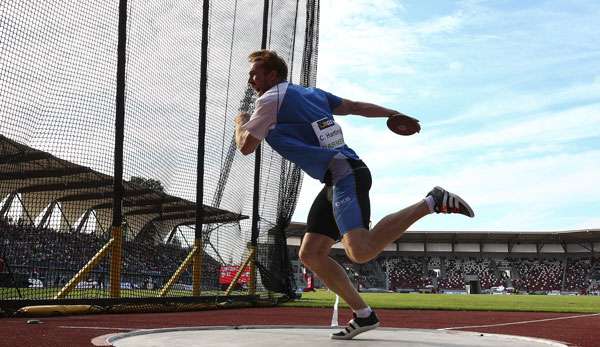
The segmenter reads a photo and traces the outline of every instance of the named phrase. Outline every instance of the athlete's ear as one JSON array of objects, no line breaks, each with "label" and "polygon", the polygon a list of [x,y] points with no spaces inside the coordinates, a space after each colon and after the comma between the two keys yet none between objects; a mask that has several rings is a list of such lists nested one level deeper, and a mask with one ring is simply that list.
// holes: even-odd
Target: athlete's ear
[{"label": "athlete's ear", "polygon": [[269,82],[270,81],[274,85],[279,83],[279,78],[278,74],[276,70],[273,70],[268,73]]}]

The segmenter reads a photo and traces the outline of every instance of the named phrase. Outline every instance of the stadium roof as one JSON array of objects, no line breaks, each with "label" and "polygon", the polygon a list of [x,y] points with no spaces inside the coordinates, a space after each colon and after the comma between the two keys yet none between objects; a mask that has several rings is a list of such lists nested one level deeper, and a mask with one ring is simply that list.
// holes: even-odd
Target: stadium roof
[{"label": "stadium roof", "polygon": [[[0,135],[0,199],[12,194],[19,193],[22,204],[31,218],[36,218],[50,203],[60,203],[61,210],[66,219],[74,222],[89,209],[95,210],[96,217],[102,225],[110,226],[112,218],[113,177],[83,166],[56,157],[49,153],[38,150]],[[141,230],[150,222],[160,222],[164,229],[158,232],[167,232],[175,226],[195,224],[196,214],[196,203],[158,191],[145,188],[139,185],[124,181],[123,214],[130,228],[136,232]],[[213,207],[204,205],[205,223],[227,223],[247,219],[247,216]]]},{"label": "stadium roof", "polygon": [[[405,233],[395,242],[406,243],[502,243],[527,243],[552,242],[561,243],[600,242],[600,229],[586,229],[584,230],[548,231],[472,231],[409,231]],[[302,223],[292,222],[286,231],[287,235],[293,237],[302,237],[306,229],[306,224]]]}]

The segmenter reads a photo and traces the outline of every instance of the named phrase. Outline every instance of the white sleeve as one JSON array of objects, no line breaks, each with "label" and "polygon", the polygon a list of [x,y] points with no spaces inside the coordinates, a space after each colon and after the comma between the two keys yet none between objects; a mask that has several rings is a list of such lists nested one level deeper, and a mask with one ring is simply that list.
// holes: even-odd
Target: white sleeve
[{"label": "white sleeve", "polygon": [[249,132],[254,138],[261,140],[265,138],[270,130],[275,127],[277,119],[277,111],[278,109],[276,99],[268,97],[266,98],[260,98],[256,100],[255,109],[248,122],[244,124],[241,128]]}]

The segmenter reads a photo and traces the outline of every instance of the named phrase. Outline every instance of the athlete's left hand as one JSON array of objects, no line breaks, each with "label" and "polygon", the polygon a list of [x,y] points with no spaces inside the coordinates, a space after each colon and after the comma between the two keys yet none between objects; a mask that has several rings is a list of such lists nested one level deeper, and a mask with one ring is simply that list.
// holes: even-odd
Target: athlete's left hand
[{"label": "athlete's left hand", "polygon": [[247,123],[250,117],[251,116],[247,113],[245,112],[241,112],[236,116],[235,121],[235,123],[241,125]]}]

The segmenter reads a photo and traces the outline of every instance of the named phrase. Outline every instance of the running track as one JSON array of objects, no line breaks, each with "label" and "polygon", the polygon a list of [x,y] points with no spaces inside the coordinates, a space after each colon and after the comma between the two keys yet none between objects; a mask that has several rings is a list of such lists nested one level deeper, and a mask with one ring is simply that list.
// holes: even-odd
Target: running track
[{"label": "running track", "polygon": [[[278,308],[258,308],[232,309],[177,313],[135,314],[105,314],[38,318],[42,324],[26,324],[27,318],[12,318],[0,319],[0,346],[46,347],[92,346],[91,340],[97,336],[140,329],[191,326],[230,325],[317,325],[328,326],[331,321],[331,309],[276,307]],[[551,339],[564,342],[572,346],[589,347],[600,347],[600,314],[574,314],[519,312],[428,311],[397,310],[376,310],[384,327],[432,329],[447,329],[518,335]],[[339,317],[340,324],[350,319],[350,311],[342,310]]]}]

